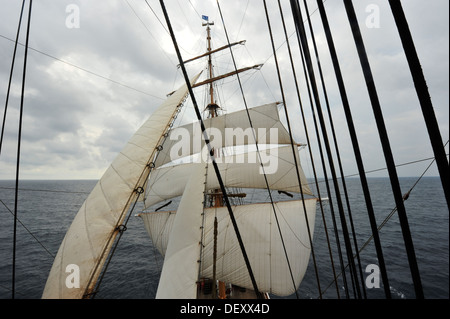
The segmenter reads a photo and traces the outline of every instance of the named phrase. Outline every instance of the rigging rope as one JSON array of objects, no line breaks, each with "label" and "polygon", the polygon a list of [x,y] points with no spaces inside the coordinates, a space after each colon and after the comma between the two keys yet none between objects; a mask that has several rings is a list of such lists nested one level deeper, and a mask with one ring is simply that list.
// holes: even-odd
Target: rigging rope
[{"label": "rigging rope", "polygon": [[[158,45],[160,47],[164,54],[173,66],[177,65],[172,61],[170,57],[166,52],[161,46],[158,42],[156,38],[151,31],[137,13],[128,1],[129,0],[125,0],[125,1],[132,11],[134,15],[140,22],[144,27],[153,39]],[[153,10],[147,1],[147,4],[154,14],[154,12]],[[157,18],[159,21],[158,17]]]},{"label": "rigging rope", "polygon": [[449,163],[446,158],[445,150],[442,144],[442,139],[425,79],[416,50],[401,3],[399,0],[389,0],[389,2],[399,33],[415,86],[422,110],[423,115],[436,161],[448,207],[450,207],[450,184]]},{"label": "rigging rope", "polygon": [[16,37],[12,59],[12,60],[9,79],[6,96],[3,119],[2,124],[2,128],[0,138],[0,154],[1,156],[1,152],[3,143],[4,133],[6,121],[7,111],[8,107],[9,97],[12,80],[14,68],[16,54],[21,24],[24,9],[25,1],[26,0],[23,0],[21,9],[20,14],[19,21],[17,29]]},{"label": "rigging rope", "polygon": [[393,193],[398,211],[400,223],[413,281],[417,299],[423,299],[423,289],[414,249],[405,207],[403,202],[402,195],[395,166],[393,155],[391,149],[389,139],[384,122],[384,120],[373,77],[362,37],[352,2],[349,0],[344,0],[344,4],[354,39],[368,91],[380,138],[385,159],[387,165]]},{"label": "rigging rope", "polygon": [[[256,150],[259,157],[264,178],[269,197],[279,233],[287,263],[292,282],[294,286],[294,290],[297,298],[299,297],[296,287],[291,267],[284,240],[281,230],[277,214],[275,208],[274,203],[265,171],[264,167],[262,163],[259,147],[255,134],[255,130],[253,129],[253,125],[246,100],[239,74],[236,74],[238,80],[239,86],[243,100],[250,126],[252,129],[253,137],[255,141]],[[218,0],[216,2],[218,7],[224,30],[230,50],[231,55],[233,63],[235,70],[237,70],[237,67],[233,52],[231,47],[229,38],[220,5]],[[300,191],[303,193],[302,186],[301,182],[299,182]],[[306,216],[306,209],[304,201],[303,204],[305,211]],[[291,143],[292,141],[292,135],[291,137]],[[294,163],[295,161],[295,155],[294,157]],[[296,166],[298,171],[297,164]],[[293,145],[293,143],[290,144]],[[312,250],[312,244],[311,247]]]},{"label": "rigging rope", "polygon": [[[266,1],[263,1],[265,10],[266,18],[270,36],[277,72],[285,113],[291,145],[292,153],[294,160],[294,166],[295,164],[297,178],[299,185],[302,201],[304,214],[306,223],[313,261],[320,296],[321,296],[320,285],[315,255],[314,251],[312,238],[311,231],[307,214],[306,205],[304,200],[304,196],[301,179],[300,178],[300,173],[298,168],[296,152],[293,139],[289,116],[288,114],[284,92],[279,67],[277,56],[275,48],[269,16],[267,8]],[[293,283],[295,289],[295,281],[292,275],[292,272],[290,268],[290,264],[284,244],[283,240],[283,248],[284,248]],[[284,19],[283,15],[281,11],[281,6],[279,0],[278,2],[280,10],[280,14],[284,25]],[[281,237],[281,231],[279,228],[280,235]],[[298,295],[296,290],[296,294],[298,298]]]},{"label": "rigging rope", "polygon": [[[352,258],[352,248],[342,202],[331,150],[329,145],[328,136],[323,116],[314,73],[305,30],[301,18],[302,16],[300,6],[298,1],[292,0],[290,1],[296,27],[298,40],[306,61],[307,69],[316,107],[327,155],[333,183],[337,201],[339,214],[341,222],[341,226],[343,230],[344,242],[346,250],[347,258],[351,266],[351,277],[352,281],[358,281],[355,271],[356,267]],[[359,283],[357,284],[354,293],[360,295]],[[325,161],[321,152],[322,160],[322,164],[324,168],[324,175],[325,173]],[[335,217],[332,208],[333,220],[335,224]],[[314,115],[313,105],[311,101],[311,107]],[[330,194],[328,184],[327,186],[327,190]],[[330,203],[331,203],[331,196],[329,196]],[[317,126],[316,128],[316,133],[318,134]],[[341,268],[343,263],[341,259]],[[334,205],[330,205],[331,209]],[[344,285],[345,283],[345,275],[344,277]],[[319,141],[320,141],[319,136],[317,136]],[[338,250],[340,246],[338,243]],[[335,230],[338,228],[335,226]]]},{"label": "rigging rope", "polygon": [[[435,158],[431,158],[432,160],[420,176],[416,181],[403,196],[403,201],[406,201],[409,197],[410,194],[425,174],[435,161]],[[387,223],[397,210],[396,206],[380,224],[377,228],[377,234]],[[360,254],[369,244],[374,238],[373,233],[365,242],[361,247],[358,252]],[[331,282],[324,290],[324,292],[331,286],[333,282]],[[390,286],[386,287],[388,288],[390,292]],[[447,145],[449,141],[447,141],[445,145]],[[346,268],[348,267],[348,263],[345,267]],[[340,273],[338,276],[342,275]]]},{"label": "rigging rope", "polygon": [[[43,244],[23,223],[18,217],[17,220],[22,226],[36,241],[50,256],[54,258],[55,257]],[[8,207],[4,201],[0,199],[0,203],[10,212],[12,216],[14,216],[14,212]]]},{"label": "rigging rope", "polygon": [[352,117],[346,91],[332,36],[326,13],[323,4],[321,0],[317,0],[318,8],[320,13],[323,26],[326,36],[329,50],[332,60],[344,110],[351,139],[358,170],[366,204],[369,220],[371,227],[377,256],[386,297],[391,298],[390,287],[380,240],[378,232],[376,220],[369,189],[364,166]]},{"label": "rigging rope", "polygon": [[[313,106],[312,95],[307,73],[305,64],[305,60],[303,50],[301,50],[301,44],[299,41],[299,47],[302,60],[302,64],[304,72],[304,76],[308,91],[309,103],[310,103],[314,127],[316,133],[317,143],[321,160],[323,172],[325,180],[326,191],[328,195],[328,198],[331,198],[331,193],[328,181],[329,181],[328,176],[327,170],[325,164],[324,156],[316,118],[315,113]],[[308,146],[310,151],[311,161],[314,174],[315,182],[321,205],[322,217],[325,224],[325,219],[323,207],[320,198],[321,194],[318,181],[314,163],[313,156],[309,140],[307,126],[299,91],[297,83],[297,93],[300,105],[304,125],[308,142]],[[330,210],[332,218],[333,226],[340,264],[343,270],[343,264],[341,247],[337,229],[336,218],[334,211],[334,206],[330,203]],[[348,299],[348,287],[345,272],[343,278],[344,290]],[[328,235],[326,232],[329,249],[330,257],[333,266],[334,265]],[[336,283],[336,291],[339,298],[339,288]]]},{"label": "rigging rope", "polygon": [[[135,91],[155,98],[160,100],[164,100],[164,98],[157,96],[141,90],[135,88],[117,81],[91,71],[67,61],[61,59],[44,52],[39,50],[32,47],[28,47],[29,50],[33,51],[70,66],[78,69],[82,71],[95,76],[111,82],[121,86]],[[13,42],[15,41],[3,35],[0,35],[0,37],[10,41]],[[23,44],[19,43],[18,42],[19,45],[24,46]]]},{"label": "rigging rope", "polygon": [[189,80],[177,43],[165,6],[164,1],[160,0],[160,4],[162,8],[172,39],[180,64],[189,92],[196,114],[201,126],[202,133],[210,155],[212,162],[227,208],[241,249],[250,277],[253,287],[259,299],[263,296],[260,293],[245,249],[240,234],[229,200],[220,172],[213,153],[211,149],[210,141],[207,135],[202,117],[199,109],[191,86]]},{"label": "rigging rope", "polygon": [[[320,208],[326,237],[327,241],[328,249],[329,254],[334,278],[336,279],[336,273],[334,264],[333,255],[330,244],[328,229],[326,222],[320,191],[318,183],[317,175],[312,152],[311,147],[306,119],[304,113],[302,101],[300,96],[300,92],[296,73],[288,36],[284,20],[284,16],[281,5],[279,0],[279,8],[282,19],[285,38],[285,42],[286,42],[290,60],[291,68],[296,89],[300,112],[301,112],[305,134],[309,151],[315,183],[318,195],[319,203]],[[336,291],[338,298],[340,297],[339,288],[336,281]],[[319,292],[319,296],[321,295],[320,290],[320,283],[318,286]]]},{"label": "rigging rope", "polygon": [[[350,225],[353,235],[353,242],[355,247],[355,251],[358,251],[358,247],[356,239],[356,233],[355,229],[349,200],[348,193],[343,170],[341,158],[340,154],[336,135],[329,102],[321,65],[320,60],[313,29],[308,8],[306,1],[307,0],[303,0],[311,36],[311,38],[314,50],[321,83],[327,109],[330,126],[335,148],[336,156],[338,163],[339,169],[341,176],[342,185],[346,202],[347,208],[347,213],[349,217],[349,221]],[[357,258],[359,269],[361,282],[364,282],[364,278],[360,259],[358,254]],[[366,299],[366,293],[364,284],[362,286],[362,291]]]},{"label": "rigging rope", "polygon": [[15,289],[15,272],[16,252],[17,226],[18,204],[19,173],[20,169],[20,163],[21,143],[23,120],[23,108],[24,104],[26,69],[27,65],[28,47],[30,28],[31,20],[32,0],[30,0],[29,5],[28,18],[26,36],[26,41],[24,57],[22,82],[21,97],[19,120],[18,139],[17,151],[16,172],[15,201],[14,204],[14,222],[13,245],[13,253],[12,286],[12,299],[14,299]]}]

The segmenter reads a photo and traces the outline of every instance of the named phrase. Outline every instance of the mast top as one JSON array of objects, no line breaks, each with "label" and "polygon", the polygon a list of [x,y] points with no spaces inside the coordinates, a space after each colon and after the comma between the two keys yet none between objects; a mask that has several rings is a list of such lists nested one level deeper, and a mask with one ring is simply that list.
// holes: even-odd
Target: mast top
[{"label": "mast top", "polygon": [[214,25],[214,22],[209,22],[209,17],[205,15],[202,15],[202,20],[204,20],[207,22],[203,22],[202,25],[203,26]]},{"label": "mast top", "polygon": [[208,16],[202,15],[202,20],[204,20],[202,26],[207,26],[207,52],[203,54],[185,61],[183,63],[187,63],[198,59],[204,57],[208,56],[208,67],[207,78],[206,80],[196,84],[192,87],[197,87],[203,85],[209,85],[209,100],[207,105],[205,109],[208,109],[208,117],[214,117],[218,115],[217,111],[221,108],[214,99],[214,82],[221,79],[249,70],[253,69],[257,69],[261,68],[263,64],[258,64],[251,67],[247,67],[236,70],[223,75],[215,76],[213,75],[212,54],[231,47],[239,44],[243,45],[246,41],[241,41],[233,43],[229,43],[226,45],[216,49],[212,51],[211,45],[211,41],[210,26],[214,25],[214,21],[210,22]]},{"label": "mast top", "polygon": [[[203,15],[201,19],[206,20],[206,23],[202,23],[202,26],[207,26],[207,51],[209,55],[208,58],[208,78],[210,81],[213,77],[213,70],[211,54],[212,48],[211,50],[211,46],[210,25],[214,25],[214,22],[209,22],[209,20],[208,16]],[[209,113],[209,117],[213,117],[217,116],[217,109],[220,107],[215,103],[214,99],[214,95],[213,82],[210,83],[209,93],[210,97],[210,101],[206,108],[208,109]]]}]

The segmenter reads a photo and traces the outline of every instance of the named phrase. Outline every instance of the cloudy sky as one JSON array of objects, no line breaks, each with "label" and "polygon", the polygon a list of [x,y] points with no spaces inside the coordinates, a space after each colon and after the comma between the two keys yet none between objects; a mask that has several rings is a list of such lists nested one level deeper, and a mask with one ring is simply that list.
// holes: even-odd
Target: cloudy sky
[{"label": "cloudy sky", "polygon": [[[165,98],[167,94],[184,83],[171,40],[167,32],[159,0],[40,0],[33,3],[25,95],[20,177],[24,179],[98,179],[131,136]],[[353,1],[372,68],[396,163],[400,164],[432,157],[432,151],[420,108],[389,6],[383,1],[361,1]],[[249,107],[282,100],[262,1],[258,0],[220,1],[226,28],[231,41],[247,40],[246,45],[234,47],[238,67],[264,63],[263,69],[242,74],[245,97]],[[409,0],[402,2],[425,74],[444,143],[449,139],[449,101],[449,2],[445,0]],[[373,170],[386,166],[357,54],[342,1],[328,0],[325,4],[339,56],[366,169]],[[216,0],[166,0],[166,4],[184,60],[205,52],[206,29],[202,25],[201,15],[206,15],[216,24],[212,27],[213,47],[219,47],[227,43]],[[345,175],[351,175],[357,172],[342,106],[318,13],[315,1],[308,1],[335,127],[337,132]],[[6,123],[4,142],[0,159],[0,179],[13,179],[15,175],[18,121],[26,23],[25,13],[21,31]],[[275,1],[268,0],[270,18],[290,117],[296,140],[306,142],[278,7]],[[0,21],[0,96],[2,115],[21,5],[19,0],[1,0]],[[298,47],[288,1],[282,0],[282,4],[302,95],[310,136],[315,136]],[[219,102],[226,112],[242,109],[243,101],[235,79],[226,79],[219,93]],[[234,70],[229,55],[225,51],[215,56],[215,74]],[[399,176],[419,176],[429,162],[398,167]],[[187,65],[192,76],[206,67],[205,60]],[[180,122],[193,121],[194,111],[188,102]],[[206,102],[203,89],[195,89],[196,97],[201,105]],[[312,166],[304,164],[306,173],[310,176]],[[386,170],[369,176],[387,176]],[[434,166],[427,175],[438,175]],[[312,137],[313,150],[317,153],[317,146]]]}]

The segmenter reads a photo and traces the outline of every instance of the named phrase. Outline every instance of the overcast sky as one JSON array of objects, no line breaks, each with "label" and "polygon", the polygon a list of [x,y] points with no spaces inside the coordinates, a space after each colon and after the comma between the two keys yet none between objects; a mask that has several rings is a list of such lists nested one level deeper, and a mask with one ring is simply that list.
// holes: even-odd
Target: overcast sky
[{"label": "overcast sky", "polygon": [[[33,3],[25,96],[20,177],[24,179],[98,179],[135,131],[163,101],[169,93],[184,84],[171,39],[167,32],[159,1],[146,0],[40,0]],[[389,6],[383,1],[358,1],[354,3],[374,76],[396,163],[400,164],[432,157],[432,151],[420,108]],[[282,100],[263,6],[261,0],[235,1],[221,1],[221,8],[230,41],[247,40],[245,46],[236,46],[234,51],[238,67],[265,63],[261,71],[251,71],[242,75],[245,97],[249,107]],[[449,2],[445,0],[409,0],[402,2],[424,71],[444,143],[449,139],[449,121]],[[364,80],[342,1],[328,0],[325,4],[341,65],[366,169],[371,170],[386,167]],[[205,52],[206,30],[202,25],[201,15],[206,15],[216,24],[212,27],[213,47],[226,45],[224,30],[215,0],[166,0],[166,4],[184,60]],[[335,78],[315,1],[308,1],[320,56],[346,176],[357,172],[347,127]],[[269,0],[270,20],[276,44],[288,109],[296,141],[306,142],[280,17],[276,1]],[[0,161],[0,179],[14,179],[15,172],[18,120],[24,47],[19,45],[5,130],[5,138]],[[19,0],[1,0],[0,21],[0,94],[2,116],[21,4]],[[298,47],[288,1],[282,2],[296,68],[302,91],[302,102],[307,114],[310,136],[315,136]],[[226,79],[218,101],[226,112],[242,109],[243,101],[235,79]],[[234,70],[227,50],[215,57],[215,74]],[[430,162],[398,167],[399,176],[419,176]],[[204,60],[190,64],[188,70],[192,76],[206,67]],[[192,105],[188,102],[181,121],[188,122],[194,119]],[[201,105],[205,104],[204,91],[195,89],[196,97]],[[20,43],[25,44],[26,13],[20,34]],[[306,174],[311,177],[311,166],[304,163]],[[386,170],[368,176],[387,176]],[[438,175],[434,166],[427,175]],[[316,153],[317,146],[312,137],[311,143]]]}]

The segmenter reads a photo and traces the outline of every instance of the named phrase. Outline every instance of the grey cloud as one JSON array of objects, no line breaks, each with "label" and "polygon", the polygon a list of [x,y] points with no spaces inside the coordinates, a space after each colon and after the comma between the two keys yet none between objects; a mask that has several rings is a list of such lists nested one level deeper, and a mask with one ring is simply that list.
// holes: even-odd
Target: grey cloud
[{"label": "grey cloud", "polygon": [[[183,82],[170,37],[143,1],[121,1],[44,0],[34,2],[30,46],[44,53],[30,51],[27,76],[24,125],[24,175],[43,178],[59,174],[69,178],[80,175],[98,178],[133,133],[162,101],[166,94],[179,87]],[[366,1],[354,1],[388,125],[398,161],[413,160],[431,155],[429,148],[416,145],[428,144],[425,128],[421,126],[420,110],[389,8],[385,1],[370,1],[380,7],[380,29],[364,28]],[[235,1],[221,1],[221,6],[231,41],[246,39],[246,45],[235,49],[239,67],[265,62],[262,71],[242,76],[248,107],[280,100],[281,96],[263,7],[259,1],[244,2],[238,6]],[[423,1],[415,0],[403,3],[427,80],[444,138],[448,136],[448,25],[448,1]],[[364,156],[368,161],[367,168],[378,168],[383,161],[371,108],[345,12],[340,1],[326,1],[326,6]],[[182,1],[165,1],[184,57],[188,58],[205,51],[205,28],[201,26],[201,14],[209,15],[214,22],[213,42],[216,47],[227,43],[215,1],[192,1],[181,8]],[[354,173],[352,151],[349,147],[346,124],[320,21],[316,12],[312,16],[332,110],[346,159],[348,173]],[[294,84],[292,78],[277,3],[268,0],[270,16],[281,66],[288,108],[294,114],[296,138],[305,143]],[[18,103],[23,47],[19,47],[13,94],[6,130],[8,139],[7,150],[0,158],[0,165],[7,167],[14,161]],[[312,126],[309,102],[288,1],[282,3],[291,44],[302,92],[302,98],[311,130]],[[2,0],[2,10],[0,14],[0,35],[14,40],[20,5],[16,0]],[[11,41],[0,37],[0,101],[4,101],[13,45]],[[221,96],[224,106],[230,112],[244,107],[236,81],[225,84]],[[68,28],[65,24],[67,16],[66,6],[76,4],[80,10],[80,28]],[[230,59],[218,55],[217,73],[230,71],[234,68]],[[160,19],[164,21],[158,1],[150,0],[150,4]],[[183,119],[194,119],[192,108],[188,99]],[[188,67],[190,76],[204,68],[200,63]],[[197,100],[203,101],[203,91],[197,90]],[[316,7],[315,1],[308,1],[312,13]]]}]

